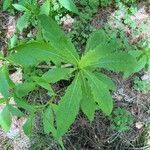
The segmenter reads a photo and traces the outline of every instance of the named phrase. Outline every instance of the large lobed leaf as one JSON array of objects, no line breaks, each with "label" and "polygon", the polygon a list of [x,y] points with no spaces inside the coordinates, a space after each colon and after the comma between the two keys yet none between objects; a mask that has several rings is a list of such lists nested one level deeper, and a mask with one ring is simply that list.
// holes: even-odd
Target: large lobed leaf
[{"label": "large lobed leaf", "polygon": [[58,106],[56,113],[56,117],[57,133],[57,137],[58,139],[66,133],[70,126],[74,121],[79,111],[80,102],[82,97],[81,84],[81,80],[79,75],[78,74],[72,83],[67,89],[65,94],[62,98]]}]

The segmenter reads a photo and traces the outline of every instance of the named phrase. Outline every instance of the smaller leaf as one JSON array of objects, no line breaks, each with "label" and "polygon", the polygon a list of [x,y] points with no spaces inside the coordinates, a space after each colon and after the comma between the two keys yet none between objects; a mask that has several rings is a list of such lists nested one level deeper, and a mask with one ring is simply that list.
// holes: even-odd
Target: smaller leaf
[{"label": "smaller leaf", "polygon": [[10,81],[11,82],[8,74],[8,70],[6,66],[5,65],[1,68],[0,69],[0,93],[7,99],[10,95],[9,91],[10,89],[10,83],[11,85]]},{"label": "smaller leaf", "polygon": [[14,90],[15,93],[17,97],[21,97],[26,96],[29,92],[33,91],[36,87],[36,84],[32,82],[28,82],[24,83],[16,85],[16,86]]},{"label": "smaller leaf", "polygon": [[2,98],[0,98],[0,104],[2,104],[6,102],[6,99]]},{"label": "smaller leaf", "polygon": [[44,14],[48,16],[50,11],[50,0],[46,0],[40,8],[40,13],[41,15]]},{"label": "smaller leaf", "polygon": [[13,116],[22,117],[24,116],[24,113],[23,113],[17,108],[9,104],[8,107],[10,112]]},{"label": "smaller leaf", "polygon": [[70,11],[75,12],[73,13],[79,14],[79,12],[76,6],[73,1],[74,0],[58,0],[63,7]]},{"label": "smaller leaf", "polygon": [[55,93],[51,86],[47,81],[42,79],[43,78],[37,77],[33,77],[33,79],[36,83],[38,85],[47,90],[48,90],[48,91],[51,95],[55,95]]},{"label": "smaller leaf", "polygon": [[15,9],[22,12],[25,11],[29,10],[28,9],[22,5],[18,4],[12,4]]},{"label": "smaller leaf", "polygon": [[12,119],[8,106],[6,106],[2,111],[1,113],[0,111],[0,125],[5,132],[8,132],[11,126],[12,120]]},{"label": "smaller leaf", "polygon": [[6,11],[11,5],[11,0],[3,0],[3,11]]},{"label": "smaller leaf", "polygon": [[19,31],[22,32],[22,30],[28,26],[29,24],[29,22],[31,15],[29,12],[25,12],[17,21],[17,25],[16,26]]},{"label": "smaller leaf", "polygon": [[23,126],[24,133],[28,136],[30,136],[32,133],[33,126],[34,120],[34,116],[32,115],[30,115],[27,119],[24,125]]},{"label": "smaller leaf", "polygon": [[53,112],[51,106],[48,106],[48,109],[47,107],[43,114],[43,124],[44,132],[48,134],[51,132],[55,138],[56,136],[56,129],[54,127],[54,119]]},{"label": "smaller leaf", "polygon": [[17,106],[18,107],[22,108],[32,113],[35,112],[36,108],[35,109],[35,105],[33,105],[29,104],[26,100],[19,98],[15,95],[14,96],[14,101],[16,102]]},{"label": "smaller leaf", "polygon": [[56,69],[51,69],[47,72],[44,74],[43,73],[42,79],[48,82],[49,83],[55,83],[61,80],[67,80],[68,79],[70,75],[74,70],[73,68],[54,68]]},{"label": "smaller leaf", "polygon": [[116,90],[116,86],[114,82],[107,76],[104,74],[97,72],[95,72],[96,77],[104,83],[108,88],[109,89],[115,91]]}]

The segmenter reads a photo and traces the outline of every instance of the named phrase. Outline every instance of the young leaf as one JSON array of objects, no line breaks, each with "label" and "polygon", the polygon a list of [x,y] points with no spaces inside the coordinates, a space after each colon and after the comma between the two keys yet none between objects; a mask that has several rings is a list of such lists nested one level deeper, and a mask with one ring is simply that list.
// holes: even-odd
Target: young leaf
[{"label": "young leaf", "polygon": [[0,125],[5,132],[8,132],[11,126],[12,120],[12,119],[8,106],[6,106],[2,111],[1,113],[0,111]]},{"label": "young leaf", "polygon": [[62,98],[58,106],[56,113],[56,117],[57,133],[57,137],[58,139],[66,133],[70,126],[74,121],[78,113],[79,109],[80,102],[82,97],[81,82],[80,75],[77,75],[77,76],[72,83],[67,89],[65,94]]},{"label": "young leaf", "polygon": [[33,125],[34,121],[34,117],[35,116],[31,115],[27,118],[27,120],[23,126],[24,133],[28,136],[30,136],[32,133]]},{"label": "young leaf", "polygon": [[40,13],[41,15],[44,14],[48,16],[50,11],[50,0],[46,0],[40,8]]},{"label": "young leaf", "polygon": [[51,132],[55,138],[56,136],[56,129],[54,127],[54,120],[53,111],[51,107],[52,106],[48,106],[48,109],[47,107],[43,114],[43,124],[44,132],[48,134]]},{"label": "young leaf", "polygon": [[42,79],[43,78],[37,77],[33,77],[33,79],[36,83],[38,85],[42,87],[47,90],[48,90],[48,91],[51,95],[55,95],[55,94],[51,86],[47,81]]},{"label": "young leaf", "polygon": [[23,113],[17,108],[9,104],[8,107],[10,112],[13,116],[22,117],[24,116],[24,113]]},{"label": "young leaf", "polygon": [[15,3],[17,4],[12,4],[13,7],[17,10],[23,12],[23,11],[27,11],[28,9],[22,5]]},{"label": "young leaf", "polygon": [[3,11],[6,11],[11,5],[11,0],[3,0]]},{"label": "young leaf", "polygon": [[6,102],[7,100],[4,98],[0,98],[0,104],[2,104]]},{"label": "young leaf", "polygon": [[112,98],[106,85],[102,82],[92,73],[88,71],[83,71],[85,72],[85,76],[86,76],[88,80],[88,84],[90,85],[92,94],[93,94],[93,99],[94,97],[95,102],[97,102],[100,108],[106,115],[110,115],[112,111],[113,105],[113,103]]},{"label": "young leaf", "polygon": [[55,50],[50,44],[43,42],[34,42],[26,44],[25,44],[18,46],[12,49],[17,50],[17,53],[15,53],[7,57],[7,60],[11,61],[17,64],[21,65],[25,67],[33,66],[39,64],[40,62],[47,61],[51,61],[51,59],[54,63],[61,62],[65,62],[64,58],[59,54],[55,51]]},{"label": "young leaf", "polygon": [[116,86],[114,82],[107,76],[104,74],[97,72],[93,73],[95,74],[97,78],[103,82],[108,88],[109,89],[115,91],[116,90]]},{"label": "young leaf", "polygon": [[33,91],[36,87],[36,83],[31,82],[27,82],[25,83],[24,83],[16,85],[16,86],[14,90],[14,91],[17,97],[21,97],[20,98],[27,95],[29,92]]},{"label": "young leaf", "polygon": [[0,92],[6,99],[10,96],[9,92],[10,86],[10,79],[9,79],[7,67],[5,65],[1,68],[0,69]]},{"label": "young leaf", "polygon": [[31,113],[35,112],[36,108],[35,109],[35,105],[30,105],[26,100],[19,98],[15,95],[14,96],[14,101],[16,102],[17,106],[18,107],[22,108],[30,112]]},{"label": "young leaf", "polygon": [[76,6],[73,1],[74,0],[58,0],[63,7],[70,11],[75,12],[73,13],[79,14],[79,12]]},{"label": "young leaf", "polygon": [[66,80],[70,77],[68,76],[75,70],[72,68],[53,68],[55,69],[51,69],[47,72],[43,74],[42,79],[49,83],[55,83],[59,81],[60,80]]},{"label": "young leaf", "polygon": [[81,108],[84,114],[87,116],[90,121],[93,121],[96,108],[97,107],[95,101],[93,99],[90,87],[88,84],[88,83],[84,77],[84,75],[83,73],[82,80],[82,96],[83,94],[81,102]]},{"label": "young leaf", "polygon": [[40,24],[43,30],[43,34],[45,39],[50,42],[51,45],[55,48],[55,52],[59,53],[62,57],[70,63],[76,65],[77,65],[79,60],[79,56],[73,44],[72,44],[70,39],[65,36],[65,35],[59,27],[56,22],[49,17],[46,16],[46,15],[43,15],[39,16],[39,18]]},{"label": "young leaf", "polygon": [[28,26],[29,24],[29,20],[31,16],[30,12],[25,12],[17,21],[17,25],[16,26],[19,31],[22,32],[22,30]]},{"label": "young leaf", "polygon": [[[98,49],[98,47],[102,45],[103,46],[108,44],[108,37],[105,31],[101,29],[99,30],[98,30],[94,32],[90,35],[90,37],[87,42],[86,49],[85,47],[85,52],[89,52],[87,51]],[[100,48],[99,49],[100,51]]]}]

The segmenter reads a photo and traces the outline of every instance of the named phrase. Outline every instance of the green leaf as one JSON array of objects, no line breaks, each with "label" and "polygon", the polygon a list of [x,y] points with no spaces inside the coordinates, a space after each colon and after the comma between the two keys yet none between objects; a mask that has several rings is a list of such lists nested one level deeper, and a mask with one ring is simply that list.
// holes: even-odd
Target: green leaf
[{"label": "green leaf", "polygon": [[55,93],[52,88],[50,84],[45,80],[44,80],[40,77],[32,77],[33,79],[36,83],[38,85],[47,90],[49,90],[47,91],[51,94],[49,95],[55,95]]},{"label": "green leaf", "polygon": [[22,117],[24,116],[24,113],[23,113],[17,108],[9,104],[8,107],[10,112],[13,116]]},{"label": "green leaf", "polygon": [[40,13],[41,15],[44,14],[48,16],[50,11],[50,0],[46,0],[40,8]]},{"label": "green leaf", "polygon": [[14,101],[16,102],[17,106],[18,107],[22,108],[32,113],[35,112],[36,108],[35,109],[35,105],[33,105],[29,104],[26,100],[19,98],[15,95],[14,96]]},{"label": "green leaf", "polygon": [[9,48],[13,48],[16,44],[18,39],[17,40],[17,35],[13,35],[9,40]]},{"label": "green leaf", "polygon": [[10,89],[10,79],[9,79],[7,67],[5,65],[1,68],[0,69],[0,93],[7,99],[10,95],[9,91]]},{"label": "green leaf", "polygon": [[97,102],[100,108],[106,115],[110,115],[112,111],[113,105],[112,97],[111,96],[109,92],[109,90],[106,85],[102,82],[92,73],[88,71],[84,71],[86,76],[88,80],[88,82],[91,88],[91,91],[93,95],[93,100],[94,98],[95,102]]},{"label": "green leaf", "polygon": [[113,54],[105,56],[106,57],[100,58],[100,60],[96,62],[92,62],[91,65],[91,66],[96,67],[104,68],[112,71],[120,72],[124,72],[128,71],[133,70],[136,65],[136,61],[135,58],[130,55],[126,53],[113,53]]},{"label": "green leaf", "polygon": [[58,0],[63,7],[70,11],[75,12],[73,13],[79,14],[79,12],[76,6],[73,1],[74,0]]},{"label": "green leaf", "polygon": [[2,104],[6,102],[7,100],[4,98],[0,98],[0,104]]},{"label": "green leaf", "polygon": [[43,15],[39,16],[39,18],[40,24],[43,30],[43,34],[45,39],[49,41],[51,45],[55,48],[55,52],[59,53],[64,59],[68,62],[72,64],[77,65],[79,60],[79,56],[74,46],[69,38],[67,38],[55,21],[45,15]]},{"label": "green leaf", "polygon": [[3,11],[6,11],[11,5],[11,0],[3,0]]},{"label": "green leaf", "polygon": [[81,102],[81,108],[84,114],[87,116],[90,121],[93,121],[95,112],[97,106],[94,100],[93,101],[90,85],[89,87],[88,83],[84,77],[84,74],[82,77],[82,96],[83,94]]},{"label": "green leaf", "polygon": [[55,50],[50,44],[43,42],[34,42],[26,44],[25,44],[18,46],[12,49],[17,50],[17,53],[15,53],[7,57],[7,60],[23,66],[26,67],[33,66],[38,64],[44,61],[51,61],[51,59],[54,63],[61,62],[59,61],[65,62],[64,58],[58,53]]},{"label": "green leaf", "polygon": [[74,70],[73,68],[53,68],[55,69],[50,69],[49,71],[43,74],[42,79],[49,83],[55,83],[61,80],[67,80],[68,79],[70,75]]},{"label": "green leaf", "polygon": [[28,93],[32,91],[36,88],[36,84],[32,82],[27,82],[25,83],[24,83],[16,85],[14,91],[17,97],[21,97],[20,98],[27,95]]},{"label": "green leaf", "polygon": [[19,31],[22,32],[22,30],[28,26],[29,24],[29,22],[31,15],[29,12],[25,12],[17,21],[17,22],[16,26]]},{"label": "green leaf", "polygon": [[108,88],[109,89],[115,91],[116,90],[116,86],[114,82],[107,76],[104,74],[97,72],[93,73],[95,74],[97,78],[103,82]]},{"label": "green leaf", "polygon": [[70,126],[74,121],[79,111],[80,102],[82,97],[81,82],[80,75],[77,75],[77,76],[72,83],[67,89],[65,94],[62,98],[59,103],[58,108],[56,112],[56,117],[57,133],[57,138],[59,138],[65,134],[69,128]]},{"label": "green leaf", "polygon": [[28,136],[30,136],[32,133],[33,125],[34,121],[34,117],[35,116],[31,115],[27,118],[27,120],[23,126],[24,133]]},{"label": "green leaf", "polygon": [[54,127],[54,120],[53,111],[51,107],[52,106],[48,106],[48,109],[47,107],[43,114],[43,125],[44,131],[47,135],[48,134],[51,132],[55,138],[56,136],[56,129]]},{"label": "green leaf", "polygon": [[27,11],[28,9],[22,5],[18,4],[12,4],[13,7],[17,10],[23,12],[23,11]]},{"label": "green leaf", "polygon": [[1,113],[0,111],[0,125],[5,132],[8,132],[11,126],[12,120],[12,119],[8,106],[6,106],[2,111]]},{"label": "green leaf", "polygon": [[85,47],[85,52],[89,52],[87,51],[98,49],[100,51],[102,46],[108,45],[108,37],[105,31],[101,29],[99,30],[98,30],[92,33],[89,38],[87,42],[86,49]]}]

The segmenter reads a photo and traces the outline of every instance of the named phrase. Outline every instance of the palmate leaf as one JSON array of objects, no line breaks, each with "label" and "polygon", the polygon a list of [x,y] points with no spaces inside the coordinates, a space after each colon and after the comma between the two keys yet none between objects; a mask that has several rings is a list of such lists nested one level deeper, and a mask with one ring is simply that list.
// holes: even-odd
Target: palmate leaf
[{"label": "palmate leaf", "polygon": [[58,53],[55,50],[50,44],[46,43],[41,41],[42,42],[34,42],[26,44],[21,45],[14,48],[12,49],[17,50],[17,52],[7,57],[7,61],[8,60],[12,62],[22,66],[25,67],[33,66],[39,64],[40,62],[47,61],[53,61],[55,63],[61,62],[65,62],[64,58]]},{"label": "palmate leaf", "polygon": [[89,85],[86,79],[84,77],[84,73],[82,76],[82,98],[80,106],[81,104],[81,108],[83,112],[88,118],[90,121],[93,121],[95,112],[97,106],[94,100],[93,99],[90,86]]},{"label": "palmate leaf", "polygon": [[45,39],[50,42],[50,43],[54,48],[55,46],[55,51],[59,52],[60,55],[67,60],[72,64],[77,65],[77,64],[79,60],[79,56],[73,44],[72,44],[70,39],[65,36],[65,35],[55,21],[45,15],[41,15],[40,17],[39,15],[39,21],[42,28],[43,34]]},{"label": "palmate leaf", "polygon": [[112,111],[113,105],[113,103],[111,95],[110,95],[108,87],[95,76],[94,73],[93,73],[89,71],[85,70],[84,73],[88,81],[88,85],[89,84],[91,88],[91,93],[92,91],[94,101],[98,103],[99,107],[106,115],[110,115]]},{"label": "palmate leaf", "polygon": [[77,14],[79,13],[79,12],[76,6],[73,1],[75,0],[58,0],[62,6],[68,10],[73,12]]},{"label": "palmate leaf", "polygon": [[67,89],[65,94],[60,101],[60,102],[57,109],[56,113],[56,117],[57,133],[57,137],[58,139],[66,133],[70,126],[74,121],[79,111],[80,102],[82,97],[81,84],[81,80],[80,75],[77,75],[73,82],[72,83]]},{"label": "palmate leaf", "polygon": [[1,113],[0,111],[0,125],[5,132],[8,132],[11,126],[12,120],[11,114],[10,113],[9,108],[7,105],[2,111]]}]

